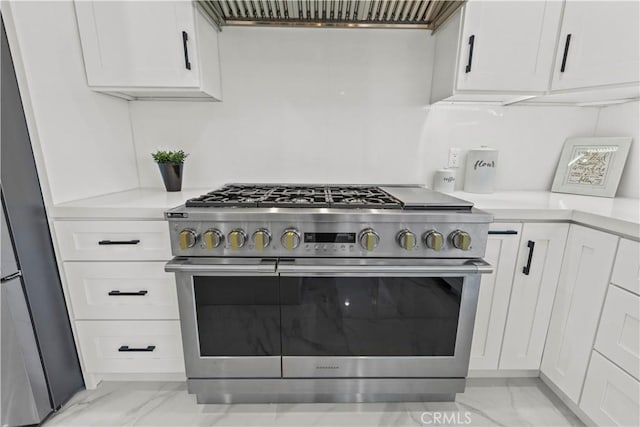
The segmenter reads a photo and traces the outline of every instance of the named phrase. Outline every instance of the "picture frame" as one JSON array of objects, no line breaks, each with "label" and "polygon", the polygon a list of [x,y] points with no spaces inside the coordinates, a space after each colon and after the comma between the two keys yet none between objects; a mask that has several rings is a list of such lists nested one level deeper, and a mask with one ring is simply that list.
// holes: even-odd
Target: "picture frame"
[{"label": "picture frame", "polygon": [[565,141],[552,186],[552,192],[605,197],[614,197],[616,193],[631,145],[632,137],[580,137],[578,138],[569,138]]}]

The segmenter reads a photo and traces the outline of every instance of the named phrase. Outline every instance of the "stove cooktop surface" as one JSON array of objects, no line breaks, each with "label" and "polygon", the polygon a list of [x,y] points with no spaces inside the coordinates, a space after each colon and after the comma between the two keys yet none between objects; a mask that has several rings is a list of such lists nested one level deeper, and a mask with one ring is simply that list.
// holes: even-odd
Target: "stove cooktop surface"
[{"label": "stove cooktop surface", "polygon": [[379,209],[431,210],[438,209],[470,209],[474,204],[415,185],[384,186],[366,185],[316,185],[294,184],[227,184],[221,188],[187,201],[185,207],[208,208],[233,207],[238,208],[312,208]]}]

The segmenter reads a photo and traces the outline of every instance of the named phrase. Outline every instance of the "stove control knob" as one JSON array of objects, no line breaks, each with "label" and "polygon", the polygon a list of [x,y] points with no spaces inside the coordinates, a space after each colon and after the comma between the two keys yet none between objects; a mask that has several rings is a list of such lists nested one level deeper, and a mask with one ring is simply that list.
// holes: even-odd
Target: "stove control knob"
[{"label": "stove control knob", "polygon": [[186,250],[193,247],[197,241],[197,235],[194,230],[188,229],[183,229],[179,234],[179,245],[181,250]]},{"label": "stove control knob", "polygon": [[434,230],[430,230],[425,233],[424,238],[425,243],[426,247],[435,251],[440,251],[442,248],[444,243],[444,239],[443,235],[439,232]]},{"label": "stove control knob", "polygon": [[203,239],[206,249],[211,250],[218,247],[222,242],[224,238],[220,231],[216,229],[209,229],[202,235]]},{"label": "stove control knob", "polygon": [[373,229],[369,228],[361,231],[359,237],[359,241],[362,248],[370,252],[374,250],[378,246],[380,239],[377,233]]},{"label": "stove control knob", "polygon": [[450,234],[450,238],[451,242],[455,248],[460,249],[466,251],[470,249],[471,239],[470,235],[466,232],[460,230],[456,230]]},{"label": "stove control knob", "polygon": [[281,243],[284,248],[290,251],[298,247],[300,243],[300,233],[296,229],[290,228],[291,229],[286,229],[283,233],[281,237]]},{"label": "stove control knob", "polygon": [[253,233],[252,238],[255,245],[256,250],[261,251],[269,245],[271,240],[271,236],[267,229],[259,229]]},{"label": "stove control knob", "polygon": [[416,245],[416,235],[408,230],[404,230],[397,234],[397,239],[398,243],[403,249],[408,250],[413,249]]},{"label": "stove control knob", "polygon": [[228,239],[230,246],[231,250],[237,250],[243,247],[247,239],[247,234],[241,229],[233,229],[228,235]]}]

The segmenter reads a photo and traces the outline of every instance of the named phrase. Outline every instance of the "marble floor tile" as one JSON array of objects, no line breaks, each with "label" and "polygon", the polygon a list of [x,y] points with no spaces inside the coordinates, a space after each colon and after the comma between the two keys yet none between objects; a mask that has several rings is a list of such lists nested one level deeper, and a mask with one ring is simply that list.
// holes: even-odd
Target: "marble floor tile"
[{"label": "marble floor tile", "polygon": [[235,426],[305,426],[335,427],[350,426],[390,426],[394,427],[440,425],[499,426],[546,426],[551,427],[584,425],[539,379],[470,379],[465,393],[458,395],[455,402],[360,403],[346,404],[264,404],[198,405],[194,396],[188,394],[184,382],[119,382],[103,383],[95,390],[81,392],[59,411],[45,422],[44,427],[111,426],[115,427],[142,426],[148,427]]}]

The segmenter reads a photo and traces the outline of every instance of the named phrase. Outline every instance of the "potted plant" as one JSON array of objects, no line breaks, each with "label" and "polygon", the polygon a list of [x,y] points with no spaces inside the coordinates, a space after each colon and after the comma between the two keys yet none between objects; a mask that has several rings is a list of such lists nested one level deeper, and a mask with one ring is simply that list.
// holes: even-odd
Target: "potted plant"
[{"label": "potted plant", "polygon": [[183,150],[171,151],[165,151],[159,150],[151,154],[158,166],[164,182],[165,187],[167,192],[180,191],[182,186],[182,174],[184,161],[188,155]]}]

